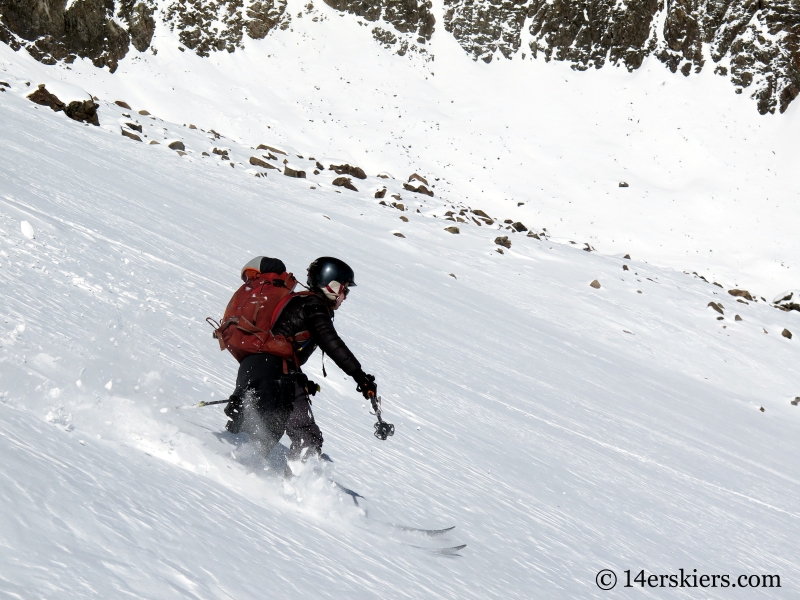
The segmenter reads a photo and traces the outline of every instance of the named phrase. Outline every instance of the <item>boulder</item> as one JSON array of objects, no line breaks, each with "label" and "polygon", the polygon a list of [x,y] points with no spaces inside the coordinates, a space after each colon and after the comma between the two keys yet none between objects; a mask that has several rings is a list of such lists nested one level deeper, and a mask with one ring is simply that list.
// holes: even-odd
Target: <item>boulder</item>
[{"label": "boulder", "polygon": [[418,193],[433,197],[434,193],[422,184],[416,187],[408,183],[404,183],[403,186],[406,190],[416,193]]},{"label": "boulder", "polygon": [[142,125],[128,122],[124,124],[132,130],[139,131],[137,132],[142,133]]},{"label": "boulder", "polygon": [[532,230],[528,232],[527,237],[530,237],[539,240],[541,239],[539,235]]},{"label": "boulder", "polygon": [[118,100],[113,103],[118,106],[128,110],[132,110],[130,106],[125,102],[120,100]]},{"label": "boulder", "polygon": [[724,315],[724,308],[722,304],[721,303],[717,303],[712,301],[713,302],[709,302],[707,306],[710,307],[720,314]]},{"label": "boulder", "polygon": [[785,311],[792,311],[790,310],[800,311],[800,292],[794,291],[788,291],[781,294],[773,300],[773,304],[778,308]]},{"label": "boulder", "polygon": [[393,235],[400,238],[405,238],[404,234],[403,234],[399,232],[394,232]]},{"label": "boulder", "polygon": [[125,129],[121,130],[122,135],[129,138],[139,142],[142,142],[142,140],[138,135],[131,132]]},{"label": "boulder", "polygon": [[195,130],[198,128],[195,125],[191,124],[189,124],[189,129],[191,130]]},{"label": "boulder", "polygon": [[738,322],[743,320],[739,314],[735,315],[734,320]]},{"label": "boulder", "polygon": [[619,187],[622,188],[628,188],[629,186],[630,185],[626,182],[623,181],[619,182]]},{"label": "boulder", "polygon": [[144,110],[137,111],[139,112],[137,113],[143,116],[150,116],[151,112],[150,114],[147,110],[142,109]]},{"label": "boulder", "polygon": [[426,186],[430,185],[429,184],[427,180],[423,177],[416,173],[413,173],[408,179],[409,183],[413,181],[418,181]]},{"label": "boulder", "polygon": [[496,252],[502,254],[504,254],[504,250],[501,248],[496,248]]},{"label": "boulder", "polygon": [[791,404],[797,406],[799,403],[800,405],[800,397],[796,397],[792,402],[791,400]]},{"label": "boulder", "polygon": [[73,100],[68,103],[63,102],[54,94],[47,90],[45,84],[40,84],[36,90],[27,96],[27,98],[38,105],[47,106],[58,113],[62,111],[70,118],[77,121],[90,123],[99,127],[99,120],[97,114],[98,105],[89,97],[85,99]]},{"label": "boulder", "polygon": [[489,215],[487,214],[483,211],[479,209],[477,210],[472,211],[473,213],[474,214],[480,217],[490,219]]},{"label": "boulder", "polygon": [[257,166],[268,169],[276,169],[276,167],[256,157],[250,157],[249,162],[252,166]]},{"label": "boulder", "polygon": [[179,140],[177,140],[170,143],[169,143],[168,147],[171,149],[181,151],[185,151],[185,146],[183,142]]},{"label": "boulder", "polygon": [[403,203],[393,202],[392,205],[395,208],[401,211],[405,211],[406,209],[405,205]]},{"label": "boulder", "polygon": [[592,288],[596,289],[600,289],[601,287],[601,285],[598,280],[594,280],[589,284]]},{"label": "boulder", "polygon": [[267,150],[274,153],[283,155],[287,155],[288,154],[284,151],[264,144],[260,144],[257,148],[257,149],[262,150]]},{"label": "boulder", "polygon": [[498,236],[494,241],[496,244],[504,247],[510,249],[511,245],[511,241],[509,240],[508,236]]},{"label": "boulder", "polygon": [[631,259],[630,255],[628,254],[627,254],[622,258],[629,260]]},{"label": "boulder", "polygon": [[375,196],[373,197],[380,199],[384,198],[386,195],[387,190],[388,189],[384,188],[383,189],[375,192]]},{"label": "boulder", "polygon": [[406,216],[402,215],[398,218],[403,221],[405,222],[409,222],[409,220]]},{"label": "boulder", "polygon": [[792,334],[788,329],[784,328],[781,335],[786,338],[788,339],[792,339]]},{"label": "boulder", "polygon": [[523,223],[519,222],[513,222],[512,227],[518,232],[528,231],[528,229]]},{"label": "boulder", "polygon": [[283,174],[286,176],[296,178],[306,178],[306,174],[304,170],[295,169],[286,165],[284,167]]},{"label": "boulder", "polygon": [[339,165],[332,165],[328,168],[334,171],[338,175],[349,175],[356,178],[361,179],[366,179],[366,174],[361,168],[347,164],[343,164]]},{"label": "boulder", "polygon": [[343,187],[350,190],[358,192],[358,190],[353,184],[350,178],[342,176],[334,179],[332,183],[334,186]]},{"label": "boulder", "polygon": [[[155,140],[151,140],[149,144],[152,145],[158,145],[161,143]],[[207,156],[207,153],[203,153],[206,154]]]},{"label": "boulder", "polygon": [[736,297],[741,297],[746,299],[750,301],[754,301],[752,295],[746,290],[733,289],[728,291],[729,294]]},{"label": "boulder", "polygon": [[444,230],[453,234],[459,234],[460,232],[459,228],[455,226],[449,226],[451,227],[446,227]]}]

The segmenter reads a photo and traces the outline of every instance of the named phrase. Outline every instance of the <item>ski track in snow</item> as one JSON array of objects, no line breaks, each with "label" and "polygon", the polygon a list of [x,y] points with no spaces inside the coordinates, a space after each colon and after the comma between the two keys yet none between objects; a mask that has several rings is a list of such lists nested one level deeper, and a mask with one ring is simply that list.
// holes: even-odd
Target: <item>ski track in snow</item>
[{"label": "ski track in snow", "polygon": [[[270,171],[267,179],[253,177],[248,147],[165,121],[133,116],[168,140],[179,130],[191,152],[182,158],[165,147],[134,143],[118,134],[123,109],[102,102],[100,128],[84,126],[23,99],[27,70],[53,71],[2,50],[14,89],[1,95],[0,297],[0,496],[6,509],[0,517],[0,589],[11,597],[251,598],[260,596],[339,598],[605,598],[593,579],[600,569],[677,573],[780,574],[783,588],[741,592],[749,598],[796,598],[800,573],[795,556],[800,524],[800,470],[793,452],[798,435],[797,341],[780,337],[784,327],[800,334],[800,314],[780,312],[762,302],[739,303],[724,290],[680,271],[514,233],[506,255],[495,253],[495,229],[462,226],[460,235],[445,233],[440,201],[403,197],[413,210],[403,213],[378,205],[372,194],[383,181],[369,178],[360,193],[335,193],[327,180],[295,180]],[[313,401],[336,480],[366,496],[370,519],[363,518],[349,500],[312,478],[297,483],[301,500],[286,498],[269,462],[260,460],[240,437],[226,435],[221,407],[174,409],[231,393],[236,361],[219,351],[203,318],[219,316],[238,283],[240,265],[258,253],[279,256],[300,276],[312,258],[333,253],[354,266],[359,284],[338,315],[336,327],[381,387],[386,418],[397,425],[396,437],[381,443],[372,436],[373,419],[349,380],[329,362],[325,380],[316,355],[306,370],[324,389]],[[457,525],[446,544],[468,543],[460,558],[431,557],[373,525],[382,520],[429,528]],[[93,93],[117,80],[85,70],[78,61],[74,72]],[[697,598],[698,589],[630,591],[646,598]],[[216,146],[230,149],[235,167],[200,153]],[[728,598],[733,590],[706,590],[702,597]],[[691,269],[674,253],[661,263]],[[710,301],[724,303],[725,319],[706,306]],[[22,235],[22,220],[34,227],[34,239]],[[715,267],[733,273],[735,264],[722,261]],[[178,110],[165,99],[162,117]],[[667,224],[688,227],[681,214]]]}]

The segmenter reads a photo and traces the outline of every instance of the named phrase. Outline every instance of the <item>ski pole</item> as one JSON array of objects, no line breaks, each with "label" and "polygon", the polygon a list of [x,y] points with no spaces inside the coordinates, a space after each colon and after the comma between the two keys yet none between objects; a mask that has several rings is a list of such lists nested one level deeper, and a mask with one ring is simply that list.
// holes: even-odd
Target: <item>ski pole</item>
[{"label": "ski pole", "polygon": [[395,431],[394,425],[383,420],[381,413],[381,397],[372,397],[372,403],[377,419],[374,427],[375,431],[374,433],[375,437],[381,440],[386,440],[389,436],[393,436]]}]

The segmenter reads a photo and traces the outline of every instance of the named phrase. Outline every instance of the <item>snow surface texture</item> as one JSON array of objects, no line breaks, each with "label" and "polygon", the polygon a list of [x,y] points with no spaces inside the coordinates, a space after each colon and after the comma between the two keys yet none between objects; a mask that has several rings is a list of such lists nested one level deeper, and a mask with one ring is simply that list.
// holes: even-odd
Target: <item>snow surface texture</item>
[{"label": "snow surface texture", "polygon": [[[64,79],[107,101],[123,100],[168,121],[211,128],[246,145],[289,144],[305,155],[346,157],[372,175],[384,169],[403,179],[415,171],[438,178],[434,192],[440,197],[550,230],[557,237],[589,243],[603,253],[629,253],[655,264],[698,272],[729,287],[744,287],[768,298],[797,285],[800,251],[800,214],[785,207],[798,199],[796,182],[798,111],[792,104],[786,114],[761,117],[746,94],[732,95],[729,82],[708,68],[689,78],[673,75],[652,56],[634,73],[612,67],[576,73],[565,64],[520,59],[475,63],[441,26],[428,44],[437,60],[398,56],[380,49],[361,20],[319,3],[314,10],[326,19],[295,18],[289,30],[275,30],[263,40],[248,40],[244,50],[212,53],[207,59],[180,50],[176,32],[158,26],[151,52],[130,51],[113,75],[80,59],[71,65],[31,65],[30,70],[48,79]],[[286,11],[295,16],[306,3],[291,1]],[[444,23],[443,8],[437,1],[433,8],[437,23]],[[2,56],[14,55],[4,45]]]},{"label": "snow surface texture", "polygon": [[[800,313],[779,311],[762,301],[740,303],[723,289],[685,273],[574,246],[510,233],[512,248],[498,254],[495,228],[462,225],[459,236],[445,232],[439,200],[403,196],[411,211],[381,206],[371,193],[385,181],[393,193],[401,182],[369,178],[358,193],[333,189],[327,179],[298,180],[247,166],[247,147],[186,128],[186,156],[167,149],[180,125],[136,114],[178,111],[168,98],[158,109],[129,94],[135,113],[101,102],[101,128],[83,125],[24,99],[26,84],[44,67],[6,51],[8,90],[0,95],[3,142],[0,146],[0,446],[0,589],[9,597],[253,598],[257,597],[376,598],[607,598],[594,582],[599,569],[655,573],[780,574],[782,588],[741,590],[747,598],[796,598],[800,590],[796,546],[800,531],[800,469],[794,451],[800,431],[797,337],[788,340],[781,331],[800,332]],[[309,473],[288,491],[279,483],[280,455],[262,461],[244,436],[228,436],[220,408],[177,409],[230,394],[237,365],[220,351],[202,319],[219,315],[237,285],[240,266],[257,254],[279,256],[299,275],[316,256],[334,254],[354,266],[359,284],[337,316],[338,330],[377,381],[396,435],[384,443],[371,436],[374,418],[343,374],[329,363],[325,380],[316,356],[307,371],[324,389],[313,401],[335,479],[367,497],[368,518],[344,495]],[[445,540],[414,539],[381,528],[383,520],[424,527],[458,526]],[[411,547],[469,543],[458,559],[434,557]],[[151,136],[140,144],[120,135],[121,121],[136,119]],[[697,589],[630,591],[646,598],[698,598]],[[88,90],[127,83],[85,70],[82,85]],[[688,218],[663,211],[657,219],[660,230],[689,226]],[[655,244],[645,222],[632,218],[640,245]],[[376,160],[369,173],[406,166]],[[701,597],[728,598],[733,590],[706,590]],[[229,147],[230,162],[209,150]],[[709,307],[711,301],[723,304],[724,317]],[[326,153],[342,156],[344,144]]]}]

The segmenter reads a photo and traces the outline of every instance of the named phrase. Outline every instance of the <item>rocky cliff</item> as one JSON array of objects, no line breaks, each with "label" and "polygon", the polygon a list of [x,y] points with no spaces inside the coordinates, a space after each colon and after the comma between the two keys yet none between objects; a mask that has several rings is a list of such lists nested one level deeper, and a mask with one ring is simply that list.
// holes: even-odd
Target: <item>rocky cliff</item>
[{"label": "rocky cliff", "polygon": [[[736,92],[752,95],[761,114],[785,111],[800,89],[800,1],[788,0],[444,0],[444,28],[475,61],[513,58],[567,61],[577,71],[609,65],[636,70],[647,57],[653,56],[671,71],[688,77],[708,68],[732,81]],[[245,38],[262,39],[276,28],[287,29],[292,23],[284,0],[0,0],[0,40],[16,48],[25,47],[39,60],[51,64],[60,60],[71,62],[77,56],[89,58],[99,67],[114,69],[132,46],[142,53],[150,46],[157,22],[177,33],[182,46],[204,57],[215,51],[233,52],[244,45]],[[429,43],[436,27],[430,0],[324,0],[328,6],[372,24],[372,36],[388,50],[404,55],[411,52],[432,61]],[[295,17],[324,22],[325,17],[310,1]]]}]

